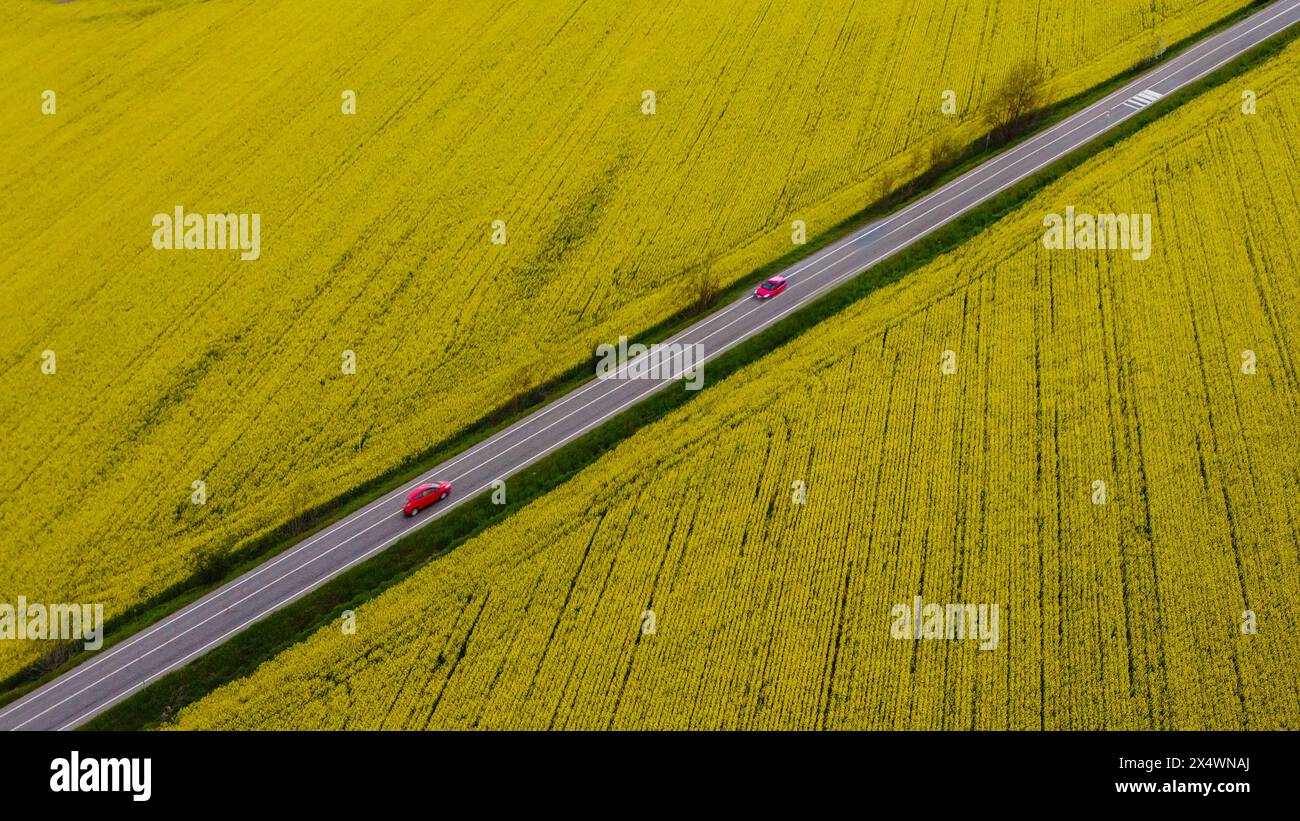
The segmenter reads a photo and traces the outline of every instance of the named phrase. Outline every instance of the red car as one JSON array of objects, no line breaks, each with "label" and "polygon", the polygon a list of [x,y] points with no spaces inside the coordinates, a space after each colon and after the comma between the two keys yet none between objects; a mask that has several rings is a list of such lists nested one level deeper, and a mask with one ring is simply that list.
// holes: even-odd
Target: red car
[{"label": "red car", "polygon": [[425,483],[418,486],[408,494],[406,503],[403,507],[403,513],[408,517],[415,515],[421,510],[431,505],[435,502],[446,498],[451,490],[451,484],[445,481],[434,484]]},{"label": "red car", "polygon": [[777,275],[772,277],[761,284],[755,291],[755,296],[760,299],[766,299],[782,292],[787,286],[787,281],[786,277]]}]

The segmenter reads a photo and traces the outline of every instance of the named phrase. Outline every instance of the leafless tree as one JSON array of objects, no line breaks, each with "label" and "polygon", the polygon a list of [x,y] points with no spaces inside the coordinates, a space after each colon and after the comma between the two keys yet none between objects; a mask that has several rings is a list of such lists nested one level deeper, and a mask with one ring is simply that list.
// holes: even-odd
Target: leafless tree
[{"label": "leafless tree", "polygon": [[690,276],[690,293],[692,300],[690,307],[693,312],[702,312],[714,306],[718,301],[721,291],[716,275],[707,267],[699,267]]},{"label": "leafless tree", "polygon": [[1024,131],[1030,124],[1034,115],[1041,107],[1045,98],[1046,70],[1031,60],[1024,60],[1014,66],[993,89],[981,107],[983,120],[989,129],[989,138],[999,143],[1008,141]]}]

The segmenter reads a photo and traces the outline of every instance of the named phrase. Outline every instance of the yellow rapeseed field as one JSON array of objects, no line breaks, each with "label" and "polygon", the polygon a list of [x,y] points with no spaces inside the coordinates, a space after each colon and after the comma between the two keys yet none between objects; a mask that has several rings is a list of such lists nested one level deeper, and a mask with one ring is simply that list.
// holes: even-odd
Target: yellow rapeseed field
[{"label": "yellow rapeseed field", "polygon": [[[977,238],[722,382],[615,450],[570,482],[358,610],[355,635],[333,625],[181,713],[180,727],[851,728],[1283,728],[1300,729],[1300,518],[1300,358],[1300,43],[1264,65],[1206,94],[1086,163]],[[1073,205],[1079,213],[1152,214],[1151,258],[1136,262],[1131,252],[1047,250],[1043,222]],[[918,595],[926,602],[999,606],[997,642],[895,638],[894,606],[909,610]],[[1241,113],[1246,90],[1259,95],[1256,115]]]},{"label": "yellow rapeseed field", "polygon": [[[0,311],[0,600],[103,602],[108,618],[193,573],[206,553],[221,553],[287,520],[304,505],[341,494],[467,425],[519,390],[579,364],[597,343],[642,330],[686,303],[685,280],[704,270],[724,285],[789,249],[792,220],[803,219],[813,236],[927,163],[934,145],[977,137],[980,101],[1011,65],[1030,57],[1049,68],[1051,101],[1079,92],[1247,3],[1243,0],[1117,0],[1111,3],[978,0],[665,4],[655,0],[593,4],[564,0],[500,3],[86,0],[60,4],[11,0],[0,37]],[[154,218],[184,211],[259,215],[256,260],[232,250],[157,250]],[[9,642],[0,647],[0,677],[37,657],[41,646]],[[343,374],[346,351],[355,355],[355,374]],[[957,113],[940,111],[948,90]]]}]

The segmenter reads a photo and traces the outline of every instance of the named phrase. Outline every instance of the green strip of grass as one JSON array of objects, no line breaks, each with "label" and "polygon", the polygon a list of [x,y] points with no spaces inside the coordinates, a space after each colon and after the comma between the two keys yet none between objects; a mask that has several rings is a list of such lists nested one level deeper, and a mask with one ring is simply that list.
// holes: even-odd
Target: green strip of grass
[{"label": "green strip of grass", "polygon": [[251,673],[258,665],[397,583],[428,562],[440,556],[559,485],[638,430],[685,404],[696,394],[715,389],[730,374],[799,337],[809,329],[984,231],[1058,178],[1182,104],[1274,56],[1300,34],[1296,27],[1247,53],[1207,77],[1144,110],[1113,131],[1001,193],[974,210],[709,362],[710,378],[702,392],[669,387],[511,478],[510,504],[498,507],[484,494],[394,544],[391,548],[256,624],[182,668],[173,672],[92,720],[84,729],[101,730],[149,729],[167,721],[181,708],[220,686]]}]

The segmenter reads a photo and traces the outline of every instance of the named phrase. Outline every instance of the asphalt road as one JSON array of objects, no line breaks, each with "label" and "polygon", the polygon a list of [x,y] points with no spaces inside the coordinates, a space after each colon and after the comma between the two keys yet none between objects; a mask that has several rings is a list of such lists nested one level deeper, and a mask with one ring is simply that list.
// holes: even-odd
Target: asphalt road
[{"label": "asphalt road", "polygon": [[[504,478],[549,454],[653,393],[681,380],[686,360],[678,358],[660,378],[609,378],[590,382],[429,472],[422,480],[452,480],[453,495],[411,520],[403,517],[399,508],[413,483],[387,495],[138,634],[100,653],[0,712],[0,729],[67,729],[75,727],[268,615],[487,489],[495,479]],[[860,229],[782,272],[791,279],[787,291],[763,303],[749,297],[731,303],[667,341],[700,347],[709,360],[1068,153],[1104,134],[1149,104],[1207,74],[1300,20],[1300,0],[1280,0],[1140,77],[1115,92],[892,215]]]}]

